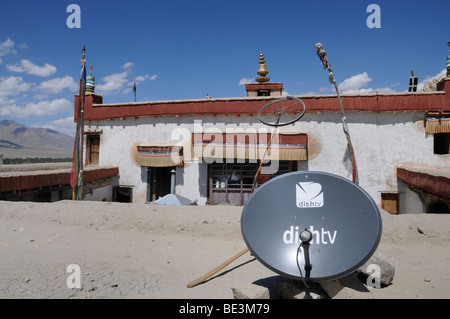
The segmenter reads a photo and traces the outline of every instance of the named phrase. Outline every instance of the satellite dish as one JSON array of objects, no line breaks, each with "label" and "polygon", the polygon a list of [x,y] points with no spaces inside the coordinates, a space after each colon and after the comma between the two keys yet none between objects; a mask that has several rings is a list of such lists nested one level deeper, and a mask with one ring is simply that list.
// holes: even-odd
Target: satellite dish
[{"label": "satellite dish", "polygon": [[241,220],[241,228],[244,239],[250,251],[262,264],[285,277],[310,281],[326,281],[333,280],[346,276],[360,267],[370,258],[375,251],[381,238],[382,224],[379,210],[373,199],[360,187],[347,179],[330,173],[307,171],[299,171],[278,176],[258,188],[244,205]]}]

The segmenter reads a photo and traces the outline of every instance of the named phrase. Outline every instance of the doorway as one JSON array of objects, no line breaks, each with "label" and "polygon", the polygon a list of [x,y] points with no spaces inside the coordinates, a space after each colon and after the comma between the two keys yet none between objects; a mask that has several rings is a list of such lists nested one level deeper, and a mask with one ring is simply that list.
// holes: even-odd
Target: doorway
[{"label": "doorway", "polygon": [[147,194],[147,201],[151,202],[156,200],[170,193],[171,189],[171,171],[175,169],[175,165],[170,167],[147,167],[147,179],[148,183],[147,184],[148,189]]}]

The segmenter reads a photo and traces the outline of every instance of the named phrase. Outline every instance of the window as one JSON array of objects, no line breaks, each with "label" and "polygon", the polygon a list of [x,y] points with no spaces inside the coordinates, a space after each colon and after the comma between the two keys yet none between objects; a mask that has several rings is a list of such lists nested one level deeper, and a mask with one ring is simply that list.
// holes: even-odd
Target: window
[{"label": "window", "polygon": [[216,163],[212,163],[210,169],[210,177],[212,180],[212,188],[225,190],[228,189],[246,189],[251,190],[252,185],[255,174],[257,170],[258,164],[255,163],[251,164],[248,163],[238,164],[231,163],[233,164],[226,163],[222,164]]},{"label": "window", "polygon": [[[209,165],[209,201],[216,204],[221,203],[227,203],[235,205],[244,205],[251,193],[252,188],[255,176],[259,166],[259,163],[247,163],[213,163]],[[274,177],[285,173],[297,170],[297,161],[280,161],[279,163],[277,173],[268,175],[259,174],[256,187],[261,185]],[[267,167],[270,163],[262,165]]]},{"label": "window", "polygon": [[434,136],[434,154],[440,155],[449,154],[450,146],[450,133],[435,133]]},{"label": "window", "polygon": [[257,91],[257,96],[270,96],[270,90],[261,90],[263,89]]},{"label": "window", "polygon": [[385,210],[391,214],[397,214],[399,213],[398,206],[398,193],[382,193],[381,196],[382,201],[381,204],[381,208]]},{"label": "window", "polygon": [[409,83],[409,87],[408,91],[411,92],[416,92],[417,90],[418,81],[418,77],[415,77],[413,71],[410,72],[412,73],[411,75]]},{"label": "window", "polygon": [[92,135],[87,135],[87,142],[86,140],[87,145],[86,146],[88,154],[87,155],[87,165],[92,164],[96,165],[99,164],[100,135],[96,134]]},{"label": "window", "polygon": [[131,203],[133,202],[133,188],[130,186],[115,186],[113,189],[113,200],[114,202]]}]

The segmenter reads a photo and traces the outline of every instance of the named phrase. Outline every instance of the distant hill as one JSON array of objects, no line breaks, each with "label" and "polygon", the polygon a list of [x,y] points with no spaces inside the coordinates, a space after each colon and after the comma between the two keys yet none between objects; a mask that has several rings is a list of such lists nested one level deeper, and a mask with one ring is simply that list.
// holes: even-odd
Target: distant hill
[{"label": "distant hill", "polygon": [[29,127],[11,120],[2,120],[0,123],[0,154],[4,154],[5,158],[47,157],[57,158],[66,157],[71,157],[73,148],[74,138],[68,135],[46,128],[39,128]]}]

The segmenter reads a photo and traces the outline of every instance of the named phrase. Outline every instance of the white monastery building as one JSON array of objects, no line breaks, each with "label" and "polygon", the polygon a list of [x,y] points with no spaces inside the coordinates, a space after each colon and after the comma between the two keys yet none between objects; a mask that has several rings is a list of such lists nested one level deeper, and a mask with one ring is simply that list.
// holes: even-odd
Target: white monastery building
[{"label": "white monastery building", "polygon": [[[301,119],[289,125],[278,127],[267,151],[267,146],[275,128],[262,123],[257,115],[263,106],[283,97],[283,83],[270,83],[261,53],[259,74],[255,83],[246,84],[246,97],[194,99],[103,104],[103,97],[90,91],[86,93],[84,106],[85,136],[84,153],[86,166],[117,166],[119,171],[118,185],[114,185],[114,200],[141,203],[152,202],[172,192],[188,201],[202,205],[229,204],[243,206],[250,195],[260,160],[265,162],[256,181],[256,187],[276,176],[287,172],[304,170],[328,172],[351,179],[353,172],[348,160],[347,142],[343,129],[339,101],[337,95],[295,96],[304,102],[306,111]],[[440,81],[433,91],[359,95],[341,95],[355,156],[358,184],[367,191],[379,206],[392,213],[450,213],[450,76]],[[75,98],[75,121],[79,115],[80,98],[77,94]]]}]

